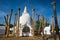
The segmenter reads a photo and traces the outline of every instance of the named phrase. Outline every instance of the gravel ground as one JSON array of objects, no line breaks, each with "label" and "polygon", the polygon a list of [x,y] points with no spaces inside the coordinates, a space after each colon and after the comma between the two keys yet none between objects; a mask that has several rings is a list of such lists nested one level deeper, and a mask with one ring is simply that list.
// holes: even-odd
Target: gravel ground
[{"label": "gravel ground", "polygon": [[[0,37],[0,40],[42,40],[44,39],[40,36],[41,37],[37,37],[33,36],[35,37]],[[49,38],[48,40],[55,40],[53,38]],[[58,37],[57,40],[59,40]],[[47,40],[47,39],[46,38],[46,40]]]}]

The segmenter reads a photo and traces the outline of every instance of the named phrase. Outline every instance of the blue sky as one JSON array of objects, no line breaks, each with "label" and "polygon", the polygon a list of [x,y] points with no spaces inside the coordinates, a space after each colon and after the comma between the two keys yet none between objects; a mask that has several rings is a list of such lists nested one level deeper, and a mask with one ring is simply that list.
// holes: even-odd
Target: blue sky
[{"label": "blue sky", "polygon": [[[5,15],[10,13],[10,8],[12,8],[13,9],[13,16],[12,16],[12,21],[11,22],[13,24],[14,23],[14,14],[18,12],[18,9],[20,6],[21,10],[20,12],[22,16],[22,13],[26,4],[27,7],[31,17],[32,12],[32,8],[35,8],[35,14],[39,14],[42,15],[49,20],[48,21],[51,23],[52,20],[51,20],[51,18],[53,16],[53,8],[52,8],[51,2],[55,1],[56,2],[56,11],[57,11],[57,17],[58,17],[58,24],[60,24],[60,0],[0,0],[0,23],[4,23],[4,17]],[[37,17],[34,17],[37,18]],[[59,26],[60,26],[60,25]]]}]

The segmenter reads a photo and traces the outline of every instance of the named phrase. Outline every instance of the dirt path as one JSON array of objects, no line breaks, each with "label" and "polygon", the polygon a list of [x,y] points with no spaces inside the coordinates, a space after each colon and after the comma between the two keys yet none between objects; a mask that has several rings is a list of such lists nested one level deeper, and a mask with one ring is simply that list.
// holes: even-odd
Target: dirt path
[{"label": "dirt path", "polygon": [[[7,37],[9,38],[4,37],[0,37],[0,40],[43,40],[43,38],[41,37]],[[55,40],[52,38],[50,39],[48,40]],[[58,39],[57,38],[57,40],[58,40]]]}]

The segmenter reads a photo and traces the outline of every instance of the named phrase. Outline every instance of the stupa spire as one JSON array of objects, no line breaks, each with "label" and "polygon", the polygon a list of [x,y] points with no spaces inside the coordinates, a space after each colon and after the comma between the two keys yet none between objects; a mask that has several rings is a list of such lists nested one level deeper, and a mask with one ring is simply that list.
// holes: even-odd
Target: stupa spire
[{"label": "stupa spire", "polygon": [[25,5],[24,12],[25,14],[27,11],[27,7]]}]

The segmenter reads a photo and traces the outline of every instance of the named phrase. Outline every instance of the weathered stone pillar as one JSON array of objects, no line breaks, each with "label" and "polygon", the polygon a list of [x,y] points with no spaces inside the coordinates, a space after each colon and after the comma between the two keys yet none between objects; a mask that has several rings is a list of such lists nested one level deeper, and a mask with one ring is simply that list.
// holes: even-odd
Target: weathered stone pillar
[{"label": "weathered stone pillar", "polygon": [[54,16],[52,16],[52,33],[54,33],[54,27],[55,29],[54,24]]},{"label": "weathered stone pillar", "polygon": [[14,22],[13,33],[11,34],[15,35],[14,34],[16,30],[15,31],[17,24],[17,14],[15,14],[14,17]]},{"label": "weathered stone pillar", "polygon": [[34,13],[35,9],[32,9],[32,33],[34,37],[34,30],[35,24],[34,17]]},{"label": "weathered stone pillar", "polygon": [[42,32],[43,34],[42,33],[43,40],[44,40],[44,16],[42,16]]},{"label": "weathered stone pillar", "polygon": [[8,28],[7,16],[4,16],[5,21],[6,31],[6,38],[7,36],[7,30],[8,32],[7,28]]},{"label": "weathered stone pillar", "polygon": [[10,9],[10,15],[8,19],[8,26],[7,30],[8,28],[7,34],[9,37],[10,31],[10,26],[11,20],[13,9]]},{"label": "weathered stone pillar", "polygon": [[44,19],[44,27],[46,27],[47,19]]},{"label": "weathered stone pillar", "polygon": [[[38,24],[40,23],[39,16],[40,18],[40,14],[36,14],[38,18]],[[40,25],[38,25],[38,29],[37,28],[38,31],[38,35],[40,32]]]},{"label": "weathered stone pillar", "polygon": [[19,37],[19,29],[20,25],[19,27],[20,23],[19,25],[20,21],[20,8],[18,8],[18,19],[17,30],[17,35],[15,36]]},{"label": "weathered stone pillar", "polygon": [[56,8],[56,3],[54,2],[52,2],[52,4],[54,12],[54,16],[55,24],[56,34],[59,34],[59,29],[57,19]]},{"label": "weathered stone pillar", "polygon": [[11,9],[10,12],[10,16],[7,15],[7,16],[8,17],[4,16],[6,24],[7,30],[6,37],[8,37],[10,32],[9,33],[10,29],[9,27],[10,27],[11,18],[13,9]]},{"label": "weathered stone pillar", "polygon": [[56,37],[57,39],[56,35],[59,35],[59,30],[57,18],[56,9],[56,3],[54,2],[52,2],[53,9],[54,13],[54,15],[55,27],[56,32],[55,36],[55,40],[57,40]]},{"label": "weathered stone pillar", "polygon": [[8,23],[8,15],[6,15],[7,23],[7,32],[6,36],[8,36],[8,29],[9,31],[8,26],[9,28]]}]

